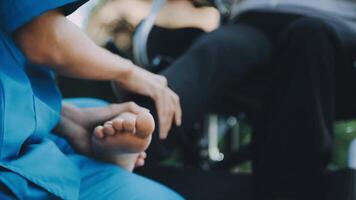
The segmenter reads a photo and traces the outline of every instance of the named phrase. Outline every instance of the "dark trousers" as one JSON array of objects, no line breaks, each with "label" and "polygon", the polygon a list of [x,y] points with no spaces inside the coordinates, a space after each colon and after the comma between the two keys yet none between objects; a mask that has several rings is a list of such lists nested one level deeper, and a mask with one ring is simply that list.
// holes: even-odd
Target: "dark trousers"
[{"label": "dark trousers", "polygon": [[345,55],[342,45],[337,34],[329,24],[317,19],[298,16],[285,17],[267,24],[261,17],[252,17],[246,16],[237,23],[224,26],[213,32],[203,36],[182,56],[173,64],[161,73],[168,79],[170,87],[180,96],[183,113],[183,125],[179,128],[174,127],[167,141],[159,141],[157,132],[149,151],[151,162],[159,158],[159,155],[178,145],[179,137],[186,137],[196,122],[206,114],[212,112],[233,113],[245,112],[249,118],[253,128],[252,153],[254,185],[256,199],[274,199],[287,197],[291,199],[322,199],[323,177],[327,165],[330,159],[333,140],[333,125],[336,114],[337,100],[335,95],[344,84],[336,83],[346,70]]}]

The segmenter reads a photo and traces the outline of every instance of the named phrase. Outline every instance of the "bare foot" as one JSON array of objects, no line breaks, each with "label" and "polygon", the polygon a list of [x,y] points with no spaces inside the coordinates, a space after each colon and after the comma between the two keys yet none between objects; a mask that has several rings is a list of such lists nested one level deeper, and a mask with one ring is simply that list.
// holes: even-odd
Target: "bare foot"
[{"label": "bare foot", "polygon": [[146,156],[144,152],[148,147],[150,143],[152,134],[154,130],[154,120],[151,114],[147,112],[144,112],[137,115],[132,113],[127,112],[119,115],[111,121],[107,121],[103,126],[99,126],[95,128],[92,138],[92,146],[94,153],[97,158],[112,162],[132,172],[135,166],[140,166],[144,165],[144,160]]}]

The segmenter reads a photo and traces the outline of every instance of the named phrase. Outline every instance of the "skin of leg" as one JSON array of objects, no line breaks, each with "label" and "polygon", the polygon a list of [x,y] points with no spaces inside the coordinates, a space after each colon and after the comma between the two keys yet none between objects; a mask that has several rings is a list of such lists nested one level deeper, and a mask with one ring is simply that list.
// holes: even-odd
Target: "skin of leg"
[{"label": "skin of leg", "polygon": [[[148,148],[151,140],[151,135],[154,129],[154,121],[152,115],[147,112],[136,115],[132,113],[123,113],[111,120],[106,122],[103,126],[99,126],[95,128],[92,139],[92,145],[96,158],[103,159],[115,163],[131,171],[132,171],[135,166],[136,161],[139,161],[138,165],[143,165],[145,154],[139,154]],[[126,150],[130,148],[130,152]]]}]

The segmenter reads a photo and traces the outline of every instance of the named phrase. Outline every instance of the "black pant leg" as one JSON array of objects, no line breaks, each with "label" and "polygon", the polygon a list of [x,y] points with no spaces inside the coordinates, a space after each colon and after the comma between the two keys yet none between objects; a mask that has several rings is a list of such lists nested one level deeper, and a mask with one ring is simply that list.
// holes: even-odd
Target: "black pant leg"
[{"label": "black pant leg", "polygon": [[334,70],[337,66],[338,46],[334,33],[326,24],[317,20],[305,18],[295,21],[288,27],[275,52],[272,69],[276,72],[273,77],[274,82],[273,89],[270,95],[270,99],[266,104],[263,112],[259,114],[253,138],[253,165],[257,199],[269,199],[288,198],[301,200],[314,199],[312,200],[322,199],[323,177],[327,164],[330,160],[332,141],[334,117]]},{"label": "black pant leg", "polygon": [[184,111],[183,126],[191,126],[196,119],[201,118],[203,114],[217,110],[218,108],[226,106],[222,104],[217,105],[215,102],[224,103],[220,100],[226,96],[240,96],[237,91],[249,81],[251,76],[257,76],[255,73],[262,74],[261,69],[267,61],[269,57],[271,49],[271,43],[267,37],[257,29],[246,25],[235,24],[221,27],[217,30],[202,37],[180,58],[171,66],[161,73],[168,79],[169,85],[180,97],[182,106]]},{"label": "black pant leg", "polygon": [[[173,64],[161,73],[168,79],[169,86],[179,95],[183,112],[182,125],[180,128],[174,127],[165,141],[158,140],[158,128],[156,129],[152,143],[148,150],[149,156],[146,163],[156,162],[161,158],[160,154],[163,152],[169,153],[169,149],[173,149],[180,137],[190,133],[195,123],[202,119],[204,115],[210,112],[214,112],[221,109],[239,111],[245,106],[251,109],[260,103],[254,103],[250,105],[248,100],[256,99],[262,95],[256,95],[255,90],[248,90],[251,81],[247,84],[249,77],[256,76],[256,73],[263,74],[259,68],[263,67],[270,54],[271,48],[271,44],[269,40],[265,35],[255,28],[244,25],[235,24],[233,25],[224,26],[213,32],[205,35],[195,42],[190,49]],[[147,99],[140,104],[153,108],[153,103],[147,104]],[[240,104],[235,102],[238,99],[242,100]],[[258,102],[258,100],[253,100],[253,102]],[[156,122],[159,121],[155,116]],[[151,109],[155,115],[154,109]],[[130,99],[136,101],[138,99]]]}]

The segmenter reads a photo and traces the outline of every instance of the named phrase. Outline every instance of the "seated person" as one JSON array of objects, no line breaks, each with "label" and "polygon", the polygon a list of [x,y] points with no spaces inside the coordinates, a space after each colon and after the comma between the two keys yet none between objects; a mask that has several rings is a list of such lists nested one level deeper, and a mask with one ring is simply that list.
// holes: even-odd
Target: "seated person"
[{"label": "seated person", "polygon": [[246,0],[238,4],[231,17],[233,23],[222,26],[215,31],[203,35],[181,56],[171,65],[158,73],[166,77],[172,89],[178,94],[183,110],[182,126],[173,128],[168,135],[171,126],[161,125],[167,119],[156,100],[156,110],[150,101],[130,94],[127,98],[148,106],[155,116],[159,125],[158,134],[153,135],[153,144],[149,147],[150,156],[148,163],[154,163],[158,161],[184,138],[188,137],[196,122],[203,118],[205,114],[212,112],[235,114],[245,111],[253,127],[252,154],[254,181],[256,199],[324,199],[324,175],[330,159],[333,140],[333,125],[335,117],[354,112],[355,96],[349,92],[355,89],[354,77],[356,72],[353,66],[354,59],[348,47],[353,40],[350,33],[354,32],[356,25],[355,3],[348,1],[287,1],[289,0],[275,2],[258,0]]},{"label": "seated person", "polygon": [[[147,110],[133,103],[111,104],[98,100],[88,99],[74,99],[65,101],[62,106],[61,96],[58,90],[53,72],[57,72],[67,76],[86,79],[115,81],[130,91],[149,96],[157,96],[157,91],[167,91],[166,95],[158,98],[172,99],[175,94],[167,87],[165,79],[138,68],[129,61],[112,54],[96,45],[74,25],[64,17],[86,2],[73,0],[53,1],[15,1],[5,0],[0,2],[0,108],[2,113],[0,127],[1,142],[0,147],[0,199],[7,199],[183,199],[179,195],[169,189],[154,182],[128,172],[136,166],[142,166],[146,156],[144,152],[150,142],[154,126],[152,117]],[[173,109],[167,109],[175,118],[178,125],[180,120],[180,107],[178,103]]]},{"label": "seated person", "polygon": [[[131,37],[135,29],[144,18],[148,15],[151,8],[152,0],[113,0],[97,7],[91,14],[86,29],[90,37],[99,45],[104,46],[109,40],[113,40],[119,49],[126,53],[131,54],[128,52],[132,51],[132,44]],[[205,32],[209,32],[217,28],[219,21],[219,14],[216,9],[209,7],[195,7],[191,1],[169,0],[161,10],[155,24],[157,28],[161,28],[175,30],[182,28],[198,28]]]},{"label": "seated person", "polygon": [[[132,59],[132,33],[141,20],[148,15],[151,5],[151,0],[114,0],[98,5],[91,9],[95,1],[89,3],[80,8],[79,13],[76,12],[67,17],[87,32],[90,38],[98,44],[125,58]],[[152,41],[152,44],[157,44],[157,48],[161,49],[167,55],[165,59],[171,60],[169,55],[175,55],[190,46],[193,40],[205,32],[209,32],[215,29],[219,23],[219,14],[216,9],[209,7],[194,7],[190,2],[178,0],[179,1],[168,1],[162,13],[160,13],[154,30],[162,34],[156,38],[164,41],[157,43]],[[104,81],[82,80],[74,79],[67,77],[59,76],[58,82],[64,97],[77,97],[88,96],[103,99],[110,102],[118,101],[112,93],[112,89],[110,83]],[[177,48],[169,48],[173,40]],[[171,19],[174,14],[174,20]]]},{"label": "seated person", "polygon": [[[87,17],[88,10],[91,10],[91,6],[86,4],[79,13],[72,14],[68,18],[83,28],[96,43],[125,58],[132,59],[132,34],[136,27],[143,18],[148,15],[151,4],[151,0],[114,0],[95,6]],[[216,9],[209,7],[194,7],[191,2],[178,0],[179,1],[168,1],[164,8],[160,13],[153,31],[158,32],[158,34],[153,34],[154,38],[150,39],[152,45],[156,45],[160,50],[159,52],[164,52],[165,60],[171,61],[171,57],[175,57],[177,54],[181,54],[185,49],[191,45],[194,40],[205,32],[209,32],[217,28],[219,21],[219,14]],[[67,77],[59,76],[58,82],[64,97],[77,97],[88,96],[103,99],[110,102],[118,101],[112,93],[112,89],[110,83],[104,81],[80,80]],[[176,48],[169,48],[172,41]],[[158,40],[159,38],[160,42],[154,42]],[[173,21],[172,15],[175,16]]]}]

